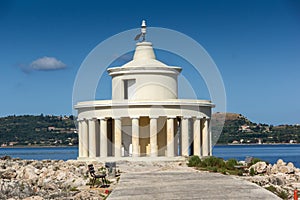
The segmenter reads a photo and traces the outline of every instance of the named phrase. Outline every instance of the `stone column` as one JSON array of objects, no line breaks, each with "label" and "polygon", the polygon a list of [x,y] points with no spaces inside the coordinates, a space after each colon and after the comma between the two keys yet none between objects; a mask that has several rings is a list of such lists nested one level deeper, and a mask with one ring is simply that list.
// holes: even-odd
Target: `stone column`
[{"label": "stone column", "polygon": [[154,117],[150,118],[150,153],[151,157],[157,157],[158,155],[157,137],[157,118],[152,118]]},{"label": "stone column", "polygon": [[96,120],[98,119],[93,118],[88,121],[89,131],[89,157],[91,158],[95,158],[96,156],[96,137],[97,139],[96,132]]},{"label": "stone column", "polygon": [[96,155],[94,156],[99,157],[100,157],[100,123],[98,119],[97,118],[95,122],[96,135],[96,139],[95,137],[96,143]]},{"label": "stone column", "polygon": [[208,127],[209,141],[209,156],[212,156],[212,134],[211,125],[211,121],[212,120],[208,119]]},{"label": "stone column", "polygon": [[174,157],[175,153],[174,155],[174,118],[167,118],[167,157]]},{"label": "stone column", "polygon": [[203,156],[208,156],[209,154],[209,127],[208,127],[209,125],[208,120],[210,120],[205,118],[203,119],[204,121],[203,133],[202,135],[203,139],[202,137],[203,143],[202,147],[203,149]]},{"label": "stone column", "polygon": [[181,135],[182,139],[181,144],[181,152],[182,156],[189,156],[189,129],[188,131],[189,127],[189,118],[191,117],[184,117],[182,118],[181,127],[182,125],[181,131]]},{"label": "stone column", "polygon": [[107,120],[104,118],[100,118],[100,157],[104,158],[107,157],[108,153],[107,155],[107,146],[108,142],[107,133]]},{"label": "stone column", "polygon": [[178,129],[179,125],[179,122],[177,118],[177,116],[174,120],[174,156],[179,156],[180,154],[180,152],[178,152],[179,146],[180,141],[179,138],[180,133],[178,132],[179,128]]},{"label": "stone column", "polygon": [[196,117],[194,120],[193,125],[193,132],[194,138],[193,142],[194,155],[201,156],[201,133],[200,122],[200,118]]},{"label": "stone column", "polygon": [[82,120],[77,120],[78,122],[78,156],[79,158],[83,156],[82,153],[83,155],[83,148],[82,141],[83,143],[82,130]]},{"label": "stone column", "polygon": [[137,117],[133,118],[132,119],[132,157],[139,157],[140,153],[139,140],[139,118]]},{"label": "stone column", "polygon": [[114,144],[115,152],[115,157],[121,157],[122,153],[121,150],[122,152],[122,136],[121,123],[121,119],[119,118],[115,118],[114,121],[114,126],[115,142],[115,146]]},{"label": "stone column", "polygon": [[89,135],[88,128],[88,122],[87,120],[83,120],[82,123],[82,157],[88,157],[89,155],[89,150],[88,148],[89,144],[89,140],[88,133]]}]

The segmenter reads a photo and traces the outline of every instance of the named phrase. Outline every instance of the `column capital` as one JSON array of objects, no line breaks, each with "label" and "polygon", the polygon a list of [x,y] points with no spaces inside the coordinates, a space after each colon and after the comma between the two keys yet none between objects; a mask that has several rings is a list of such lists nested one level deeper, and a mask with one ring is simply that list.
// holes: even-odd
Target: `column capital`
[{"label": "column capital", "polygon": [[203,118],[202,116],[196,116],[192,118],[195,120],[199,120]]},{"label": "column capital", "polygon": [[86,118],[85,120],[90,121],[94,121],[98,119],[96,118]]},{"label": "column capital", "polygon": [[131,120],[132,119],[139,119],[141,117],[139,116],[129,116]]},{"label": "column capital", "polygon": [[84,119],[78,119],[75,121],[80,122],[84,121]]},{"label": "column capital", "polygon": [[189,116],[183,116],[180,118],[185,119],[189,119],[193,117]]},{"label": "column capital", "polygon": [[150,119],[158,119],[160,117],[158,116],[149,116]]},{"label": "column capital", "polygon": [[105,117],[97,117],[98,120],[107,120],[107,118]]},{"label": "column capital", "polygon": [[167,119],[176,119],[178,117],[176,116],[167,116]]},{"label": "column capital", "polygon": [[113,120],[121,120],[121,117],[112,117]]}]

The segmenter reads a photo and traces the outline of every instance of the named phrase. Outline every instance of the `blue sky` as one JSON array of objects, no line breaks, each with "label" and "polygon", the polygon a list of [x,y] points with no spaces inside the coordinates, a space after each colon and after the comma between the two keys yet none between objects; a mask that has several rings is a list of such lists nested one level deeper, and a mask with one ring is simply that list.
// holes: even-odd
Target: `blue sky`
[{"label": "blue sky", "polygon": [[[205,48],[217,65],[223,78],[227,95],[227,111],[241,113],[253,121],[271,124],[300,124],[300,94],[299,90],[300,82],[300,1],[257,0],[199,1],[75,1],[42,0],[12,1],[0,0],[0,7],[0,98],[0,115],[45,114],[68,115],[72,113],[72,90],[77,71],[87,54],[102,41],[115,34],[129,29],[138,28],[142,19],[146,19],[149,26],[170,28],[183,33],[193,38]],[[46,68],[58,68],[52,71]],[[164,58],[163,52],[160,57]],[[38,64],[44,62],[43,66]]]}]

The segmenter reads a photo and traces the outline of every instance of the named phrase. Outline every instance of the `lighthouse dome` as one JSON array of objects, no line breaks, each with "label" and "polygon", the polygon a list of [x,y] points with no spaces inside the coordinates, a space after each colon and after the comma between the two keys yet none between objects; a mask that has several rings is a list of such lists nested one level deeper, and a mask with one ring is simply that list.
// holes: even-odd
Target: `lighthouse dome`
[{"label": "lighthouse dome", "polygon": [[133,59],[129,62],[120,67],[114,67],[108,69],[109,75],[112,76],[112,99],[117,100],[127,99],[130,100],[152,100],[173,99],[177,99],[178,93],[178,88],[177,77],[181,71],[180,67],[169,66],[157,60],[151,42],[140,42],[136,44],[136,48],[134,54]]}]

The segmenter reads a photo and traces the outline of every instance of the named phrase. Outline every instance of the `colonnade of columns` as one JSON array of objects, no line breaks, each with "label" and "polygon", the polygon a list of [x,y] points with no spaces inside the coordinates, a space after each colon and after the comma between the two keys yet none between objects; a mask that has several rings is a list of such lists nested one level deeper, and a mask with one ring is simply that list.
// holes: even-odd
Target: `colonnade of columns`
[{"label": "colonnade of columns", "polygon": [[[180,139],[180,154],[183,156],[195,155],[202,156],[207,156],[211,155],[211,142],[210,121],[208,118],[192,117],[185,117],[180,117],[181,124]],[[91,119],[84,119],[78,120],[79,144],[79,158],[94,158],[98,157],[103,158],[108,157],[108,145],[109,139],[108,137],[107,118],[93,118]],[[170,157],[176,156],[178,151],[176,148],[175,142],[177,142],[174,138],[177,129],[176,125],[177,117],[167,117],[166,122],[166,151],[165,156]],[[122,122],[121,118],[114,118],[112,142],[112,156],[117,157],[122,157]],[[150,157],[158,157],[158,117],[150,117],[149,126],[150,138]],[[131,117],[132,135],[131,136],[132,152],[132,157],[140,157],[139,135],[140,137],[139,128],[139,117]],[[191,153],[191,144],[193,144],[192,151]],[[190,128],[190,123],[192,123],[192,128]]]}]

